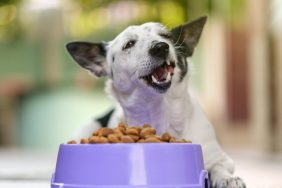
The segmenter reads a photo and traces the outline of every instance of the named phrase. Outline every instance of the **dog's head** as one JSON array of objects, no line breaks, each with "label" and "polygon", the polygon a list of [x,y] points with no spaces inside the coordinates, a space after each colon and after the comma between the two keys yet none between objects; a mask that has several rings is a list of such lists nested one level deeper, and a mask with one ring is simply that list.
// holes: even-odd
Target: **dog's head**
[{"label": "dog's head", "polygon": [[188,69],[186,58],[192,56],[194,49],[198,42],[203,28],[206,21],[206,17],[202,17],[193,21],[176,27],[169,31],[161,23],[148,23],[138,26],[131,26],[127,28],[122,32],[112,41],[103,43],[79,42],[72,42],[67,45],[67,49],[77,63],[97,76],[106,76],[112,79],[114,86],[121,91],[129,91],[137,87],[144,87],[153,92],[162,93],[166,92],[170,87],[172,83],[181,82],[183,78],[186,74]]}]

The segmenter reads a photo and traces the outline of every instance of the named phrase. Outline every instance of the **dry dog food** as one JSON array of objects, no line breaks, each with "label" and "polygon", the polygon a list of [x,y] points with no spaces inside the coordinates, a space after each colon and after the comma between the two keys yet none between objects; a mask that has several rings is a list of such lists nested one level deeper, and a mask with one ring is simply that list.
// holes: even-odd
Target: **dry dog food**
[{"label": "dry dog food", "polygon": [[[191,141],[183,139],[179,140],[178,140],[170,134],[166,132],[160,136],[156,135],[156,129],[152,127],[148,124],[145,124],[141,127],[133,126],[127,127],[124,123],[120,123],[117,128],[101,128],[95,131],[90,138],[83,138],[80,140],[80,144],[93,144],[114,143],[191,143]],[[77,142],[73,140],[72,140],[67,143],[70,144],[77,144]]]}]

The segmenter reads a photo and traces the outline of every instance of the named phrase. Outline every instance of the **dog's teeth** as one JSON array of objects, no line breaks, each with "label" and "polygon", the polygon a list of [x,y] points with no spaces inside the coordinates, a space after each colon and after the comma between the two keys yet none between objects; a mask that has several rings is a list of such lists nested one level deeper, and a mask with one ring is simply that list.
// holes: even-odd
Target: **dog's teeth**
[{"label": "dog's teeth", "polygon": [[159,81],[152,75],[151,77],[153,82],[157,84],[163,84],[168,82],[171,81],[171,76],[172,78],[171,74],[167,74],[166,79],[163,81]]},{"label": "dog's teeth", "polygon": [[169,82],[171,79],[171,74],[169,72],[166,79],[166,82]]},{"label": "dog's teeth", "polygon": [[153,82],[158,83],[159,83],[156,78],[152,75],[151,77],[153,81]]}]

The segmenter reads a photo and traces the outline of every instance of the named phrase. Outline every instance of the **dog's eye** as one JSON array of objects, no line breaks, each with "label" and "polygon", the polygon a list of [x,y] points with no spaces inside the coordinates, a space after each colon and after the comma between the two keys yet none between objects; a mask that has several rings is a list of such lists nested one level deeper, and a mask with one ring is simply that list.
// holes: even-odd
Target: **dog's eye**
[{"label": "dog's eye", "polygon": [[134,46],[136,42],[135,40],[131,40],[129,41],[123,46],[122,50],[124,50],[130,48]]},{"label": "dog's eye", "polygon": [[159,35],[164,38],[170,40],[172,40],[172,34],[168,33],[160,33]]}]

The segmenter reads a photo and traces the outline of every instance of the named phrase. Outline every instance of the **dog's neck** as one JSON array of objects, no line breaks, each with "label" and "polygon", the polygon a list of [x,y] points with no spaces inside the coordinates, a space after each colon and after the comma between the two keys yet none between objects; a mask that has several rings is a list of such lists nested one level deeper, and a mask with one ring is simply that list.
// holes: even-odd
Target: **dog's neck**
[{"label": "dog's neck", "polygon": [[189,97],[187,85],[187,81],[185,78],[181,83],[173,84],[169,90],[165,94],[154,93],[150,92],[146,93],[146,89],[138,87],[129,92],[121,92],[113,86],[113,84],[109,79],[108,84],[108,92],[115,97],[120,104],[123,110],[125,120],[128,125],[133,125],[140,126],[146,123],[150,124],[156,128],[159,134],[167,131],[173,134],[177,137],[181,136],[180,134],[183,129],[184,123],[189,114]]}]

